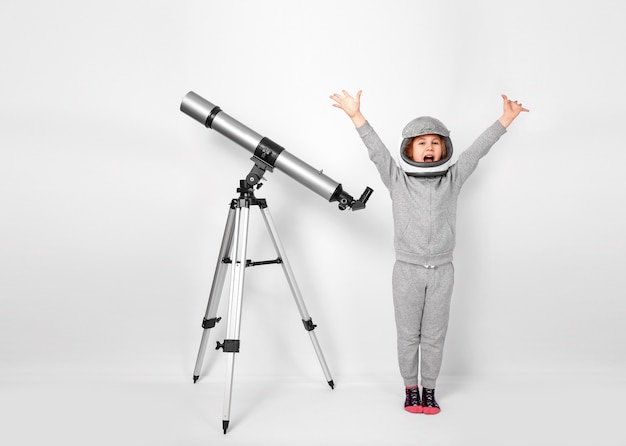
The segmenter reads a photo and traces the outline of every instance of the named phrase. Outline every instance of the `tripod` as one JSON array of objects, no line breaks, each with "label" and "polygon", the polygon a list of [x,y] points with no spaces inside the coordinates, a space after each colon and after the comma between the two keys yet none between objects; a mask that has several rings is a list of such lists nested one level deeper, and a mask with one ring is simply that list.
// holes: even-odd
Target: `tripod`
[{"label": "tripod", "polygon": [[[222,349],[228,355],[226,385],[224,398],[222,427],[225,435],[229,426],[235,355],[240,350],[240,324],[245,272],[246,267],[273,264],[280,264],[284,271],[305,328],[309,335],[327,381],[331,388],[334,389],[334,383],[314,331],[315,327],[309,315],[289,264],[283,247],[279,239],[265,199],[255,198],[254,189],[262,186],[258,182],[267,167],[256,164],[246,180],[241,180],[238,190],[239,196],[231,201],[230,207],[205,315],[202,325],[203,331],[199,352],[195,366],[193,379],[195,384],[199,377],[209,336],[209,332],[221,319],[216,317],[228,265],[232,265],[230,284],[230,296],[227,325],[227,338],[221,343],[217,342],[216,350]],[[246,259],[247,242],[250,206],[257,206],[260,210],[278,256],[276,260],[271,260],[254,262]]]}]

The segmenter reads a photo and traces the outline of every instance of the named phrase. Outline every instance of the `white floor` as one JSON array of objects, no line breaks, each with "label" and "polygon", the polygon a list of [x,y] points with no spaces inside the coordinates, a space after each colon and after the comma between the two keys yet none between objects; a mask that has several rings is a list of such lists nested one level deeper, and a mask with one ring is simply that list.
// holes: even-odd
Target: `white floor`
[{"label": "white floor", "polygon": [[253,382],[244,378],[236,379],[232,399],[231,424],[226,436],[222,430],[223,379],[203,378],[194,385],[189,377],[120,379],[21,377],[0,377],[0,444],[13,446],[46,444],[73,445],[295,445],[596,445],[626,445],[626,411],[622,405],[626,398],[626,380],[619,378],[605,381],[597,387],[588,388],[577,379],[500,378],[440,379],[437,396],[443,412],[435,416],[407,414],[402,408],[403,390],[393,379],[370,382],[337,382],[334,391],[325,383],[300,380],[277,382],[271,379]]}]

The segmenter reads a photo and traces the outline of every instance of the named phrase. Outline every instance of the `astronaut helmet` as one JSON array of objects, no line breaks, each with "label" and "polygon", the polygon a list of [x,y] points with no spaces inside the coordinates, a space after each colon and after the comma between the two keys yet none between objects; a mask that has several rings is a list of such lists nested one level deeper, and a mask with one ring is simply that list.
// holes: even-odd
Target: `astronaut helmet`
[{"label": "astronaut helmet", "polygon": [[[401,167],[407,175],[421,177],[432,177],[445,175],[450,166],[453,152],[452,142],[449,136],[450,132],[444,124],[438,119],[428,116],[423,116],[414,119],[405,126],[402,132],[402,141],[400,151],[399,163]],[[440,160],[431,162],[417,162],[412,160],[406,153],[406,149],[416,137],[429,134],[435,134],[441,136],[445,144],[444,152]]]}]

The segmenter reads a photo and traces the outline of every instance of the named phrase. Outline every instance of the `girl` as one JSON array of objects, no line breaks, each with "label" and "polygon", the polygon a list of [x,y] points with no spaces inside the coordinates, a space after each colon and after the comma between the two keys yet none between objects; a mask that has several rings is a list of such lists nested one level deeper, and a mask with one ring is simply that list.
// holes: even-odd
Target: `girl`
[{"label": "girl", "polygon": [[[403,138],[397,163],[360,110],[361,90],[353,97],[344,90],[341,94],[332,94],[333,106],[341,109],[349,116],[368,150],[369,156],[376,166],[383,182],[390,192],[394,221],[394,243],[396,255],[392,281],[400,372],[405,384],[405,410],[414,413],[437,414],[440,408],[435,398],[435,388],[441,365],[454,279],[453,256],[457,201],[462,186],[482,158],[505,132],[507,128],[520,113],[529,111],[520,104],[502,95],[504,112],[501,117],[481,134],[474,143],[460,155],[457,162],[451,166],[453,148],[449,131],[441,121],[427,116],[416,118],[407,124],[402,133]],[[421,399],[418,386],[418,352],[420,357],[422,393]]]}]

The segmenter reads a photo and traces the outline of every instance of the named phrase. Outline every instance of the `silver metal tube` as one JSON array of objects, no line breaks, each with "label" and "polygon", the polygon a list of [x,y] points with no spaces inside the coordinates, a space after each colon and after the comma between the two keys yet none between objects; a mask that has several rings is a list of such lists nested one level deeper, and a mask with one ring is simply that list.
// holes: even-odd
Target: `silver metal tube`
[{"label": "silver metal tube", "polygon": [[238,144],[253,154],[254,154],[263,137],[238,121],[223,112],[219,112],[214,118],[211,125],[212,129],[225,136],[234,142]]},{"label": "silver metal tube", "polygon": [[284,172],[302,184],[329,201],[337,189],[341,185],[335,181],[285,150],[280,155],[276,160],[275,167]]},{"label": "silver metal tube", "polygon": [[364,208],[371,191],[368,187],[361,199],[356,200],[344,190],[340,184],[295,156],[277,144],[244,125],[224,112],[217,106],[191,91],[183,99],[180,107],[181,111],[207,127],[220,133],[252,153],[256,159],[264,162],[270,168],[276,168],[327,200],[339,202],[340,210],[350,207],[354,210]]},{"label": "silver metal tube", "polygon": [[181,111],[199,122],[203,125],[209,127],[207,120],[211,115],[212,111],[220,108],[193,92],[189,92],[183,99],[180,107]]},{"label": "silver metal tube", "polygon": [[213,129],[240,145],[249,151],[254,153],[263,137],[238,121],[221,111],[219,107],[206,100],[193,92],[189,92],[182,100],[180,109],[184,113],[188,115],[205,126]]},{"label": "silver metal tube", "polygon": [[[303,322],[312,321],[307,309],[289,262],[285,251],[270,213],[269,208],[261,208],[262,215],[266,224],[276,251],[282,261],[281,265],[284,272],[301,317]],[[334,386],[333,379],[316,336],[313,330],[309,330],[308,332],[324,374],[329,385]]]}]

